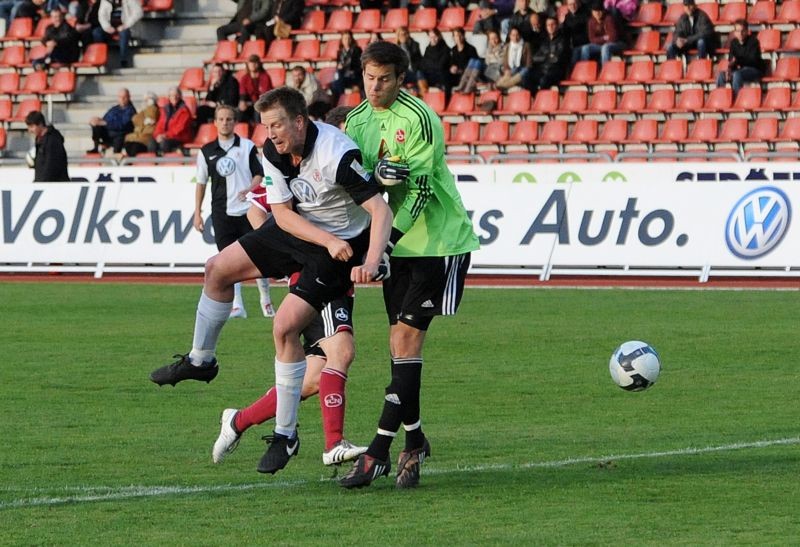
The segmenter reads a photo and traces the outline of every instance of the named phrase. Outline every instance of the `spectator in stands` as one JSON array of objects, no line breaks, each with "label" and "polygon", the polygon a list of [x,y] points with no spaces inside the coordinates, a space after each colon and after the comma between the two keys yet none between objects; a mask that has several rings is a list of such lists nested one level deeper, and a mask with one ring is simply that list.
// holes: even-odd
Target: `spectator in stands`
[{"label": "spectator in stands", "polygon": [[224,104],[235,108],[238,106],[240,97],[239,83],[233,75],[230,70],[225,69],[222,64],[216,64],[212,66],[210,73],[207,92],[203,100],[197,109],[196,121],[199,124],[214,122],[215,110],[218,104]]},{"label": "spectator in stands", "polygon": [[619,19],[620,18],[625,22],[633,20],[638,10],[639,0],[604,0],[604,7],[606,8],[607,12]]},{"label": "spectator in stands", "polygon": [[525,27],[529,25],[530,16],[535,12],[529,7],[529,0],[515,0],[513,10],[510,16],[501,20],[501,39],[505,40],[511,27],[517,27],[523,33],[523,39],[527,40]]},{"label": "spectator in stands", "polygon": [[70,178],[68,174],[68,160],[64,144],[64,139],[61,133],[52,125],[47,125],[43,114],[38,111],[32,111],[27,114],[25,121],[28,133],[32,135],[35,141],[34,182],[69,182]]},{"label": "spectator in stands", "polygon": [[504,48],[497,31],[491,31],[487,32],[487,44],[484,58],[478,56],[470,60],[466,69],[457,87],[452,90],[453,92],[468,93],[472,93],[481,77],[491,82],[495,82],[500,78],[503,66]]},{"label": "spectator in stands", "polygon": [[32,19],[34,28],[40,19],[40,14],[43,9],[46,0],[23,0],[20,4],[16,6],[16,13],[13,12],[13,7],[11,15],[12,20],[16,18],[28,18]]},{"label": "spectator in stands", "polygon": [[253,106],[260,96],[273,88],[273,83],[268,73],[264,68],[258,55],[253,54],[248,57],[246,64],[246,69],[239,79],[239,100],[237,116],[237,121],[241,122],[258,123],[260,120]]},{"label": "spectator in stands", "polygon": [[405,85],[416,85],[417,80],[416,76],[422,56],[420,47],[418,42],[411,37],[407,27],[398,27],[396,34],[396,42],[406,54],[409,59],[409,69],[404,80]]},{"label": "spectator in stands", "polygon": [[100,27],[99,18],[99,14],[100,0],[80,0],[76,8],[74,29],[79,33],[81,43],[84,49],[93,42],[93,37],[94,29]]},{"label": "spectator in stands", "polygon": [[479,18],[473,26],[473,32],[477,34],[481,33],[485,34],[492,30],[500,33],[501,29],[501,16],[498,9],[492,0],[480,0],[478,10],[479,8]]},{"label": "spectator in stands", "polygon": [[437,27],[428,31],[429,43],[422,57],[417,77],[418,86],[420,93],[426,93],[431,86],[443,89],[448,96],[450,89],[449,69],[450,65],[450,50],[444,40],[441,33]]},{"label": "spectator in stands", "polygon": [[479,58],[476,48],[466,41],[464,28],[456,28],[451,32],[453,33],[454,45],[450,50],[450,65],[449,70],[450,76],[449,87],[451,88],[459,84],[464,73],[471,59],[475,58]]},{"label": "spectator in stands", "polygon": [[690,49],[696,49],[698,58],[704,58],[714,53],[716,36],[713,23],[707,14],[696,6],[695,0],[683,0],[684,12],[678,20],[674,30],[672,42],[667,46],[666,53],[667,59],[673,59],[680,55],[687,55]]},{"label": "spectator in stands", "polygon": [[371,32],[368,37],[367,44],[368,45],[375,42],[384,40],[383,36],[378,32]]},{"label": "spectator in stands", "polygon": [[522,40],[520,32],[516,27],[512,27],[509,31],[509,33],[504,52],[503,73],[496,83],[498,89],[505,90],[524,84],[526,76],[532,65],[532,56],[529,44]]},{"label": "spectator in stands", "polygon": [[518,27],[523,41],[529,43],[532,52],[536,52],[542,43],[546,33],[542,24],[542,16],[537,12],[531,12],[528,18]]},{"label": "spectator in stands", "polygon": [[140,0],[99,0],[98,17],[99,27],[93,30],[93,42],[107,42],[117,34],[119,41],[119,51],[120,63],[122,67],[128,67],[131,63],[129,56],[129,45],[131,37],[131,28],[143,17],[143,10]]},{"label": "spectator in stands", "polygon": [[87,154],[102,153],[110,146],[116,154],[121,153],[126,135],[133,130],[132,118],[136,114],[136,110],[130,100],[129,89],[123,88],[117,92],[118,103],[109,109],[102,118],[98,117],[91,118],[89,123],[92,130],[93,149],[87,150]]},{"label": "spectator in stands", "polygon": [[65,21],[64,13],[55,8],[50,14],[52,23],[46,27],[42,41],[47,51],[44,56],[31,60],[34,70],[45,70],[51,63],[70,64],[77,61],[80,56],[80,37],[76,30]]},{"label": "spectator in stands", "polygon": [[588,43],[588,21],[590,17],[590,11],[586,5],[582,4],[581,0],[566,0],[567,10],[563,21],[561,25],[562,30],[569,42],[570,48],[572,52],[572,65],[579,60],[582,46]]},{"label": "spectator in stands", "polygon": [[616,18],[606,11],[602,0],[595,0],[591,8],[591,15],[587,27],[589,42],[581,47],[580,60],[585,61],[599,58],[601,66],[610,59],[624,50],[623,32]]},{"label": "spectator in stands", "polygon": [[729,45],[729,62],[727,70],[719,73],[716,82],[718,87],[724,86],[727,82],[731,82],[734,99],[745,83],[759,81],[764,75],[764,65],[760,45],[756,35],[751,34],[746,20],[741,19],[734,22],[734,28]]},{"label": "spectator in stands", "polygon": [[544,41],[533,56],[533,65],[529,73],[528,87],[534,95],[539,89],[547,89],[558,84],[564,77],[569,66],[571,55],[569,46],[566,36],[562,33],[555,15],[547,18],[545,23],[546,35]]},{"label": "spectator in stands", "polygon": [[539,14],[542,20],[546,19],[546,17],[552,16],[556,16],[557,14],[556,10],[551,0],[530,0],[530,7],[532,11]]},{"label": "spectator in stands", "polygon": [[331,109],[327,114],[325,118],[325,122],[338,128],[344,132],[346,119],[349,112],[353,110],[353,107],[345,106],[338,106]]},{"label": "spectator in stands", "polygon": [[178,149],[182,149],[183,145],[191,141],[193,137],[192,125],[193,121],[191,112],[183,101],[181,91],[176,87],[171,87],[168,93],[168,102],[161,110],[159,118],[153,133],[154,141],[150,143],[149,151],[160,154],[172,152]]},{"label": "spectator in stands", "polygon": [[279,20],[293,29],[299,28],[302,22],[303,13],[305,9],[304,0],[273,0],[270,19],[266,22],[266,27],[261,37],[265,40],[268,46],[275,38],[289,38],[281,34],[280,30],[276,30],[276,26],[286,28],[277,21]]},{"label": "spectator in stands", "polygon": [[6,22],[6,30],[8,28],[17,11],[24,0],[2,0],[0,3],[0,15]]},{"label": "spectator in stands", "polygon": [[155,147],[155,143],[153,135],[160,113],[157,103],[157,95],[151,91],[145,94],[144,103],[144,107],[132,117],[132,122],[133,128],[132,132],[126,135],[124,141],[124,155],[134,157]]},{"label": "spectator in stands", "polygon": [[330,103],[330,98],[321,87],[316,77],[310,73],[301,65],[296,65],[291,69],[291,73],[286,82],[286,86],[299,90],[303,95],[306,101],[309,106],[316,102]]},{"label": "spectator in stands", "polygon": [[229,35],[237,35],[237,40],[241,44],[249,40],[251,36],[261,36],[266,31],[265,23],[271,12],[273,0],[235,0],[237,5],[236,12],[229,22],[217,28],[216,33],[218,41],[222,41],[227,40]]},{"label": "spectator in stands", "polygon": [[331,82],[330,89],[334,103],[338,100],[339,96],[343,94],[346,90],[355,86],[363,88],[363,79],[361,67],[361,57],[362,51],[350,31],[346,31],[341,34],[339,49],[337,55],[336,76],[335,80]]}]

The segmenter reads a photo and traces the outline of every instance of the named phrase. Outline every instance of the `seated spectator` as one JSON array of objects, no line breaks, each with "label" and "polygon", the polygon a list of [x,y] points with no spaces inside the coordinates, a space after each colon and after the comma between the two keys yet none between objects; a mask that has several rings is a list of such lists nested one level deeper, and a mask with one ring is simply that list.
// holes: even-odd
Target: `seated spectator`
[{"label": "seated spectator", "polygon": [[81,43],[84,49],[93,42],[93,37],[94,29],[100,28],[99,19],[99,14],[100,0],[80,0],[76,8],[74,29],[79,33]]},{"label": "seated spectator", "polygon": [[89,123],[92,129],[93,149],[87,150],[87,154],[102,153],[110,146],[117,155],[122,152],[125,136],[133,130],[132,118],[136,114],[136,110],[130,100],[129,89],[123,88],[117,92],[118,103],[109,109],[102,118],[98,117],[91,118]]},{"label": "seated spectator", "polygon": [[269,75],[264,68],[258,55],[249,55],[244,74],[242,74],[239,80],[239,100],[237,118],[237,122],[258,123],[260,119],[253,106],[260,96],[273,88],[273,84]]},{"label": "seated spectator", "polygon": [[532,56],[529,44],[522,40],[519,29],[512,27],[509,31],[508,37],[504,52],[503,71],[501,77],[497,80],[496,85],[497,89],[506,90],[521,85],[525,80],[526,76],[532,65]]},{"label": "seated spectator", "polygon": [[479,58],[476,48],[466,41],[465,33],[463,28],[455,28],[452,32],[454,41],[454,45],[450,50],[450,65],[449,69],[450,77],[449,88],[459,84],[464,73],[471,59],[475,58]]},{"label": "seated spectator", "polygon": [[416,76],[422,56],[420,47],[418,42],[411,37],[407,27],[399,27],[396,32],[396,42],[405,52],[409,59],[409,69],[403,82],[407,85],[416,85],[417,80]]},{"label": "seated spectator", "polygon": [[553,16],[547,18],[545,23],[546,35],[537,52],[533,56],[533,65],[528,76],[528,89],[534,94],[540,89],[546,89],[556,85],[563,79],[569,67],[571,55],[567,39],[559,28],[557,18]]},{"label": "seated spectator", "polygon": [[633,20],[638,10],[639,2],[638,0],[604,0],[604,7],[606,8],[607,12],[616,17],[620,18],[625,22]]},{"label": "seated spectator", "polygon": [[217,105],[222,104],[234,107],[238,106],[240,96],[239,83],[230,71],[224,68],[222,64],[216,64],[212,66],[210,73],[207,92],[204,98],[198,106],[196,116],[196,120],[198,124],[213,122]]},{"label": "seated spectator", "polygon": [[419,70],[417,76],[417,81],[420,93],[426,93],[431,86],[442,88],[449,96],[450,88],[449,70],[450,64],[450,50],[444,40],[440,31],[436,28],[428,30],[429,43],[422,57]]},{"label": "seated spectator", "polygon": [[98,17],[99,27],[93,30],[93,42],[108,42],[113,36],[118,35],[119,41],[119,51],[120,63],[123,68],[131,65],[128,51],[131,37],[131,28],[143,17],[143,10],[140,0],[99,0]]},{"label": "seated spectator", "polygon": [[150,144],[148,150],[160,154],[171,152],[181,148],[193,139],[192,122],[193,124],[192,114],[182,99],[182,92],[176,87],[171,87],[168,94],[168,103],[161,110],[153,135],[154,140]]},{"label": "seated spectator", "polygon": [[80,54],[80,37],[76,30],[65,21],[64,14],[58,9],[54,9],[50,15],[52,23],[46,27],[42,41],[47,51],[44,56],[32,60],[32,64],[35,70],[44,70],[53,63],[70,64],[79,60]]},{"label": "seated spectator", "polygon": [[249,40],[251,36],[263,37],[266,30],[265,22],[270,15],[272,4],[272,0],[236,0],[237,6],[236,12],[228,23],[217,28],[216,32],[217,40],[222,41],[228,39],[228,35],[237,35],[237,41],[241,44]]},{"label": "seated spectator", "polygon": [[567,11],[561,25],[562,32],[568,40],[572,54],[572,64],[574,64],[579,60],[582,46],[588,43],[588,21],[590,17],[590,11],[587,6],[579,0],[566,0]]},{"label": "seated spectator", "polygon": [[52,125],[47,125],[43,114],[38,111],[32,111],[27,114],[25,121],[28,133],[34,137],[36,153],[34,163],[34,182],[69,182],[70,178],[68,174],[68,159],[65,148],[63,135]]},{"label": "seated spectator", "polygon": [[12,20],[16,18],[28,18],[32,19],[35,28],[41,17],[40,14],[44,7],[46,0],[24,0],[16,6],[16,13],[13,13],[13,7],[11,16]]},{"label": "seated spectator", "polygon": [[501,20],[501,39],[505,40],[511,27],[517,27],[523,33],[523,39],[529,41],[526,36],[526,31],[525,27],[529,24],[529,18],[534,12],[529,5],[529,0],[515,0],[513,10],[510,16]]},{"label": "seated spectator", "polygon": [[17,11],[24,0],[0,0],[0,18],[2,18],[7,22],[5,27],[7,30],[9,26]]},{"label": "seated spectator", "polygon": [[544,20],[548,17],[557,15],[556,8],[551,0],[531,0],[529,5],[533,12],[539,14],[541,19]]},{"label": "seated spectator", "polygon": [[292,68],[290,77],[287,77],[286,86],[299,90],[306,100],[309,106],[316,102],[330,103],[330,98],[321,87],[316,77],[307,71],[303,66],[297,65]]},{"label": "seated spectator", "polygon": [[353,110],[353,107],[343,106],[337,106],[328,111],[324,121],[329,124],[335,126],[344,132],[346,119],[349,112]]},{"label": "seated spectator", "polygon": [[673,59],[680,55],[687,55],[690,49],[697,49],[697,58],[704,58],[714,53],[716,36],[713,23],[705,12],[696,7],[695,0],[683,0],[684,12],[676,23],[673,35],[673,41],[667,46],[666,53],[667,59]]},{"label": "seated spectator", "polygon": [[742,19],[735,21],[731,40],[729,44],[729,62],[727,70],[718,74],[717,81],[717,87],[723,87],[727,82],[731,82],[734,99],[746,82],[760,81],[764,73],[764,65],[759,42],[756,35],[751,34],[746,20]]},{"label": "seated spectator", "polygon": [[286,38],[289,36],[279,36],[280,32],[276,32],[276,24],[278,19],[293,29],[298,29],[301,25],[303,14],[305,9],[304,0],[273,0],[272,7],[269,18],[266,23],[266,27],[262,36],[268,46],[275,38]]},{"label": "seated spectator", "polygon": [[155,143],[153,135],[160,113],[155,93],[148,92],[145,96],[143,109],[133,116],[132,121],[133,130],[124,137],[124,155],[134,157],[155,147]]},{"label": "seated spectator", "polygon": [[362,51],[350,31],[346,31],[341,34],[339,50],[337,54],[336,79],[330,84],[330,89],[334,103],[347,89],[357,86],[363,89],[363,79],[361,65],[361,57]]},{"label": "seated spectator", "polygon": [[491,0],[480,0],[478,10],[479,8],[479,18],[473,26],[473,32],[477,34],[481,33],[485,34],[492,30],[500,33],[502,21],[497,9]]},{"label": "seated spectator", "polygon": [[546,33],[542,24],[542,16],[537,12],[532,12],[519,28],[522,39],[529,44],[532,52],[536,52],[544,40]]},{"label": "seated spectator", "polygon": [[580,60],[585,61],[593,59],[599,59],[601,66],[615,55],[621,53],[625,47],[622,30],[616,18],[607,12],[601,0],[595,0],[591,9],[591,15],[587,25],[588,43],[581,47]]},{"label": "seated spectator", "polygon": [[500,77],[502,72],[504,52],[504,48],[497,31],[489,31],[487,34],[487,44],[484,58],[478,56],[470,60],[458,86],[451,91],[462,93],[472,93],[475,89],[478,82],[481,78],[491,82],[496,82]]}]

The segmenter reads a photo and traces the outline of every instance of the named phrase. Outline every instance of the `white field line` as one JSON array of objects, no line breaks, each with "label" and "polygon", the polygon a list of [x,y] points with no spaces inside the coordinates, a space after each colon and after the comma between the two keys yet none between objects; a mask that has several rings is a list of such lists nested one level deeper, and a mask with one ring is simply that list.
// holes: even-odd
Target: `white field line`
[{"label": "white field line", "polygon": [[[296,488],[312,481],[306,480],[263,482],[234,485],[182,486],[133,486],[111,487],[102,486],[94,487],[88,486],[66,487],[57,489],[77,494],[55,497],[41,497],[21,498],[0,503],[0,510],[27,507],[62,505],[62,504],[125,500],[129,499],[207,493],[223,493],[267,489]],[[736,443],[724,445],[700,447],[693,447],[664,451],[570,458],[519,464],[495,464],[468,466],[457,466],[453,468],[438,468],[426,466],[425,475],[446,475],[465,472],[487,472],[566,467],[571,465],[620,460],[650,459],[677,456],[687,456],[748,449],[753,449],[800,444],[800,437]],[[18,491],[24,489],[15,487],[1,487],[0,491]],[[319,480],[326,483],[329,479],[324,478]],[[52,489],[37,489],[35,491]]]}]

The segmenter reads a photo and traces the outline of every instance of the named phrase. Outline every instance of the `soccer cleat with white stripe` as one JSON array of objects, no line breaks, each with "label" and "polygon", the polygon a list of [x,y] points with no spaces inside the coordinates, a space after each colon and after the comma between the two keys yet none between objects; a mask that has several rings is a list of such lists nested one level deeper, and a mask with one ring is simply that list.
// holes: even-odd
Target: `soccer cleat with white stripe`
[{"label": "soccer cleat with white stripe", "polygon": [[374,479],[383,476],[388,476],[391,468],[389,461],[382,461],[362,453],[354,463],[350,471],[339,481],[341,486],[345,488],[359,488],[369,486]]},{"label": "soccer cleat with white stripe", "polygon": [[227,455],[233,452],[237,447],[242,435],[236,432],[234,424],[235,417],[238,411],[237,409],[230,408],[223,410],[220,420],[221,427],[220,433],[213,446],[212,453],[212,459],[214,463],[221,463]]},{"label": "soccer cleat with white stripe", "polygon": [[327,466],[344,463],[355,459],[366,451],[368,447],[364,446],[357,446],[346,440],[342,439],[328,450],[323,452],[322,457],[323,464]]}]

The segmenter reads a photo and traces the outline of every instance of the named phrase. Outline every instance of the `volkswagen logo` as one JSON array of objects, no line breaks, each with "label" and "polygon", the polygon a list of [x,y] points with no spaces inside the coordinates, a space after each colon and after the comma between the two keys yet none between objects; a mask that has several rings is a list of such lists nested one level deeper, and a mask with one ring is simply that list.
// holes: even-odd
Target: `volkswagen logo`
[{"label": "volkswagen logo", "polygon": [[219,175],[223,177],[229,176],[235,172],[236,168],[235,162],[232,158],[226,157],[222,157],[217,161],[216,166],[216,170]]},{"label": "volkswagen logo", "polygon": [[292,194],[302,203],[309,203],[314,202],[317,198],[317,194],[313,185],[303,178],[294,178],[289,184]]},{"label": "volkswagen logo", "polygon": [[725,234],[729,250],[736,256],[743,259],[754,259],[764,256],[772,250],[780,243],[787,232],[791,218],[791,208],[789,200],[785,193],[776,187],[761,187],[748,193],[741,198],[732,209],[727,220]]}]

